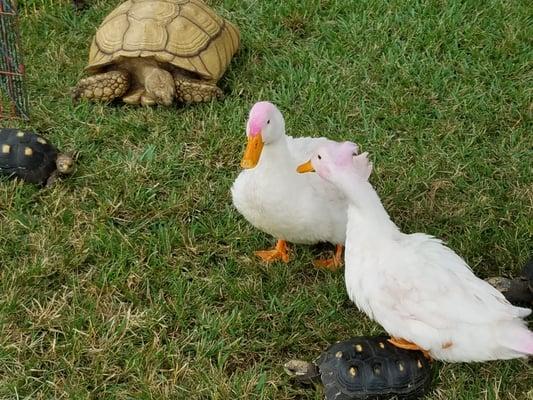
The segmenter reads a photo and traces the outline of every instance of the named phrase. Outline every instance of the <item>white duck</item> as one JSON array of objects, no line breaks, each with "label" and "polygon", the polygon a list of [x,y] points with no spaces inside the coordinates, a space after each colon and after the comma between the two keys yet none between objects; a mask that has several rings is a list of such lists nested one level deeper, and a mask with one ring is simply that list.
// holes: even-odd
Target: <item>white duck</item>
[{"label": "white duck", "polygon": [[340,143],[331,143],[319,149],[309,162],[300,166],[298,172],[309,172],[315,170],[323,178],[336,185],[349,198],[347,233],[345,253],[345,278],[348,295],[364,313],[381,324],[392,337],[391,342],[399,347],[425,350],[432,358],[455,362],[480,361],[521,357],[533,354],[533,332],[528,330],[522,318],[530,314],[531,310],[512,306],[503,295],[489,284],[475,276],[463,259],[437,239],[423,233],[405,234],[391,221],[376,192],[368,181],[372,167],[366,154],[356,155],[357,147],[350,142]]},{"label": "white duck", "polygon": [[310,157],[313,151],[321,144],[329,142],[327,138],[294,138],[286,135],[284,118],[279,110],[270,102],[258,102],[251,109],[246,128],[248,143],[241,164],[243,170],[236,179],[231,189],[233,202],[238,211],[254,226],[278,239],[275,249],[255,252],[257,256],[268,262],[280,259],[285,262],[289,262],[286,241],[301,244],[312,244],[320,242],[329,242],[337,246],[333,259],[316,261],[315,265],[319,267],[335,269],[342,263],[342,252],[345,236],[347,202],[345,196],[331,184],[313,175],[301,175],[296,172],[296,166]]}]

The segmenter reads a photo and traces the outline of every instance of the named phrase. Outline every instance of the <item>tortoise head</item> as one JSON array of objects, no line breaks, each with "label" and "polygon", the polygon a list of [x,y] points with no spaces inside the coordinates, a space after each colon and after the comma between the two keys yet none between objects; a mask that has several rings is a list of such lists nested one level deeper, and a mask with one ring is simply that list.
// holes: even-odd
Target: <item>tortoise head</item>
[{"label": "tortoise head", "polygon": [[283,366],[286,373],[290,376],[300,381],[311,381],[320,375],[319,368],[314,363],[301,360],[290,360]]},{"label": "tortoise head", "polygon": [[73,156],[66,154],[60,154],[57,156],[56,163],[57,169],[60,173],[65,174],[69,174],[73,172],[74,168],[74,161]]}]

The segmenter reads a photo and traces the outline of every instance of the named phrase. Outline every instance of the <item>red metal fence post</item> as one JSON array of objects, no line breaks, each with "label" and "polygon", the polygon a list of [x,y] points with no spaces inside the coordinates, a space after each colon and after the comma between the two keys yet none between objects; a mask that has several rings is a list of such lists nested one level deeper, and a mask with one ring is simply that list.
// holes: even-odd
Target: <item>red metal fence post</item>
[{"label": "red metal fence post", "polygon": [[6,119],[16,118],[29,119],[28,100],[24,83],[24,75],[25,69],[22,60],[20,41],[15,0],[0,0],[0,119]]}]

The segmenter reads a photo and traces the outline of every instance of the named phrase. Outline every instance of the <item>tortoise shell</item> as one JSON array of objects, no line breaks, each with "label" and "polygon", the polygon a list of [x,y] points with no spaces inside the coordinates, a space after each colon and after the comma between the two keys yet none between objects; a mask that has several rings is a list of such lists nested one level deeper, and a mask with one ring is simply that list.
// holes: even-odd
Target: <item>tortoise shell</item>
[{"label": "tortoise shell", "polygon": [[358,337],[334,344],[321,354],[316,363],[319,368],[321,379],[325,388],[325,396],[327,400],[350,400],[389,399],[393,398],[404,399],[417,399],[428,392],[432,376],[431,365],[421,352],[401,349],[394,346],[387,341],[388,336],[376,336],[374,337]]},{"label": "tortoise shell", "polygon": [[49,177],[56,169],[56,161],[58,153],[57,149],[42,137],[34,133],[16,129],[0,128],[0,174],[12,177],[18,177],[32,183],[44,185]]},{"label": "tortoise shell", "polygon": [[529,282],[530,289],[533,291],[533,257],[531,258],[530,258],[526,264],[523,269],[523,275]]},{"label": "tortoise shell", "polygon": [[90,72],[97,72],[107,65],[119,62],[124,58],[150,57],[161,63],[168,63],[174,66],[196,74],[200,77],[210,80],[218,80],[224,73],[232,57],[239,47],[240,35],[238,29],[228,21],[222,18],[200,0],[127,0],[112,11],[104,20],[93,38],[89,56],[89,65],[85,68]]}]

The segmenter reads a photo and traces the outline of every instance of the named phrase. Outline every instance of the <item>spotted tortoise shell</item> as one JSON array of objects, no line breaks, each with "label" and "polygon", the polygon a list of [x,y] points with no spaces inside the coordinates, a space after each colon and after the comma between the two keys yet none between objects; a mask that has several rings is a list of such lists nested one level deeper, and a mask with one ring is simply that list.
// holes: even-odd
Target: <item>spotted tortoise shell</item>
[{"label": "spotted tortoise shell", "polygon": [[49,176],[56,170],[56,161],[58,153],[57,149],[41,136],[31,132],[8,128],[0,128],[0,174],[10,177],[18,177],[32,183],[44,185]]},{"label": "spotted tortoise shell", "polygon": [[387,341],[388,336],[375,336],[373,337],[358,337],[334,344],[325,351],[316,361],[325,390],[325,399],[330,400],[336,400],[405,399],[418,399],[429,391],[432,376],[431,365],[421,352],[401,349],[394,346]]}]

